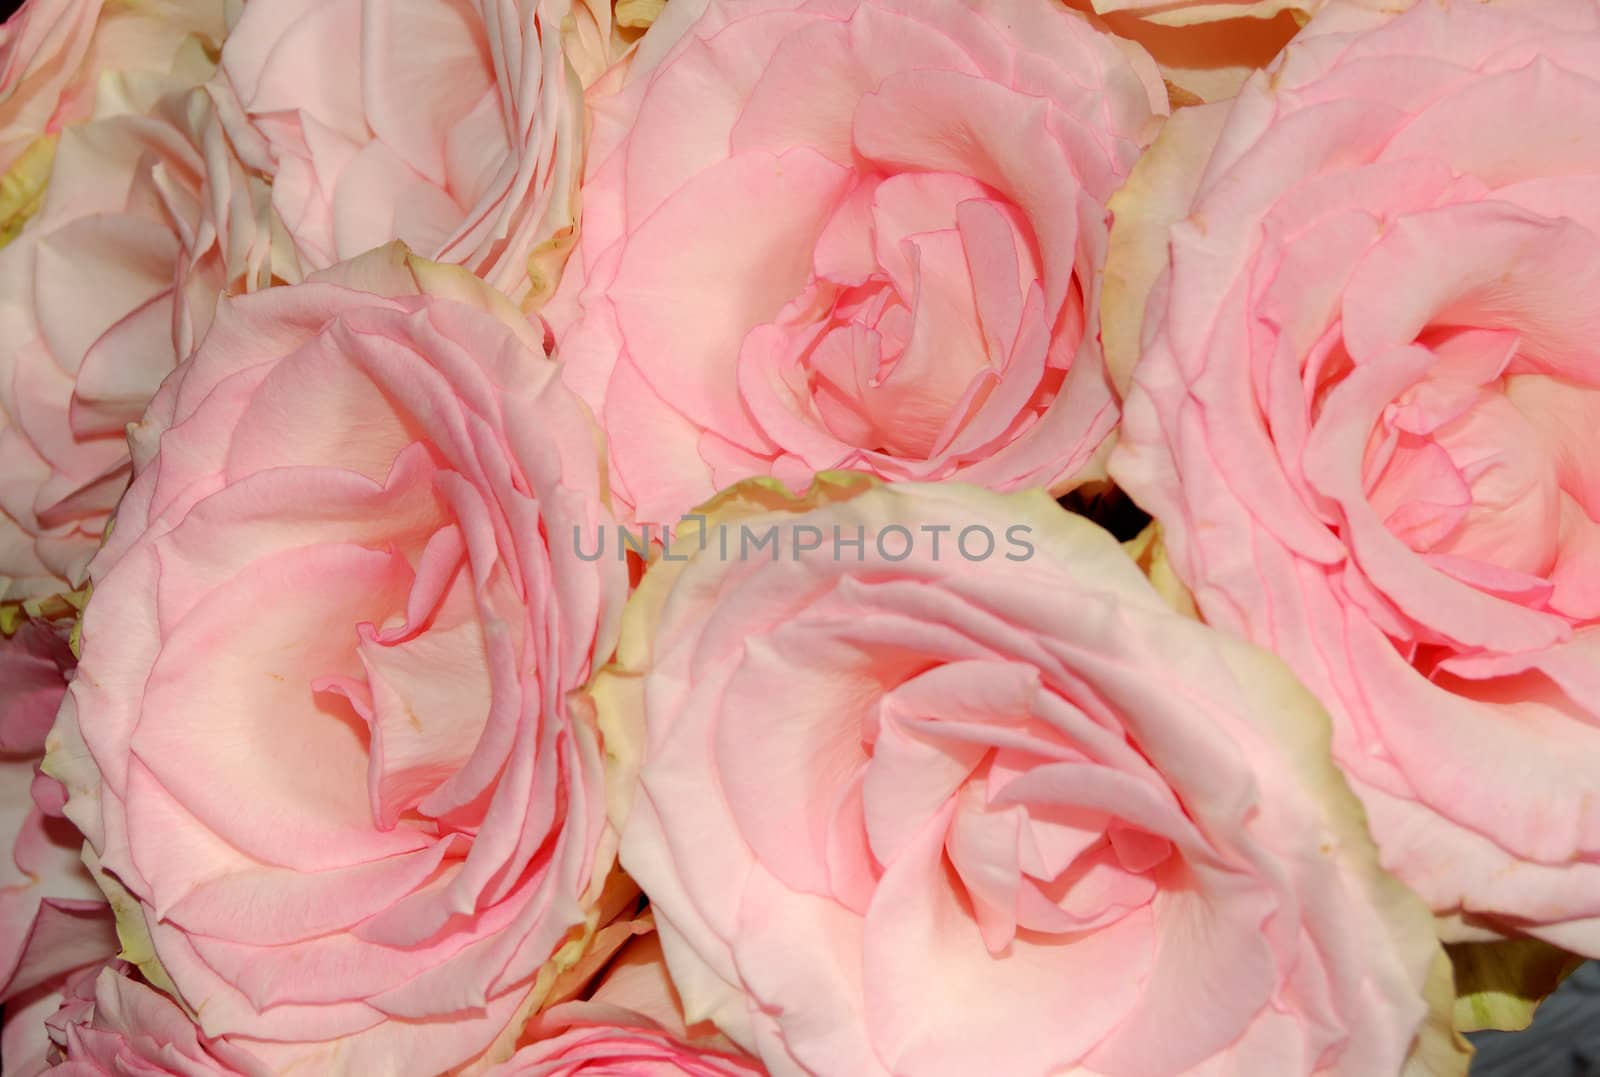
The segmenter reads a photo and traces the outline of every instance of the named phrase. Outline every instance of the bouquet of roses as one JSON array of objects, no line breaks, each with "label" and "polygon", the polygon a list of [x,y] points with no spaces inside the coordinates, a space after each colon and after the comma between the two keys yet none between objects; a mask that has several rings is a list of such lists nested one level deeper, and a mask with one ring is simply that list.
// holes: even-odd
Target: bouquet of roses
[{"label": "bouquet of roses", "polygon": [[24,0],[0,34],[0,1066],[11,1075],[821,1075],[825,1077],[1449,1077],[1467,1072],[1469,1030],[1518,1027],[1600,939],[1600,0],[464,0]]}]

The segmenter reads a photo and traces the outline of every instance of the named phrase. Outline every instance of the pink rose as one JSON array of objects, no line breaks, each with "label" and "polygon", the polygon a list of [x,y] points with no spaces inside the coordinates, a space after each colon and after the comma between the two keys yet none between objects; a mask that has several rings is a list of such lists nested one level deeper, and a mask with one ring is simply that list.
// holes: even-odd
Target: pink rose
[{"label": "pink rose", "polygon": [[461,270],[408,260],[396,244],[309,282],[224,301],[202,346],[165,384],[133,436],[136,474],[109,541],[90,567],[95,592],[82,624],[82,661],[58,721],[46,767],[72,791],[67,811],[99,857],[130,937],[147,939],[146,977],[170,984],[208,1038],[226,1038],[278,1068],[301,1065],[309,1072],[436,1073],[473,1060],[515,1027],[593,928],[616,841],[606,825],[599,751],[587,711],[567,701],[608,654],[626,582],[621,564],[581,562],[569,536],[605,523],[594,425],[543,354],[541,337],[504,299]]},{"label": "pink rose", "polygon": [[1446,2],[1394,14],[1345,5],[1325,9],[1269,73],[1252,81],[1234,106],[1179,114],[1119,205],[1113,276],[1142,283],[1107,307],[1107,340],[1136,341],[1150,283],[1156,278],[1113,477],[1162,522],[1175,566],[1207,620],[1278,651],[1335,716],[1334,752],[1365,803],[1386,864],[1433,905],[1453,939],[1523,931],[1577,952],[1600,957],[1600,385],[1593,294],[1600,278],[1600,8],[1588,0]]},{"label": "pink rose", "polygon": [[49,1073],[55,1077],[120,1077],[133,1072],[145,1077],[265,1077],[269,1071],[258,1060],[228,1043],[208,1040],[173,1000],[136,978],[134,970],[124,962],[116,961],[74,977],[60,1007],[47,1021],[52,1043]]},{"label": "pink rose", "polygon": [[76,664],[69,645],[70,623],[77,610],[63,600],[55,599],[51,603],[62,611],[62,616],[32,618],[19,607],[0,607],[0,755],[42,754],[45,739],[65,690],[67,673]]},{"label": "pink rose", "polygon": [[36,138],[87,118],[93,110],[98,78],[107,71],[166,72],[175,61],[186,37],[198,33],[220,42],[223,29],[223,0],[140,0],[112,4],[107,12],[104,0],[24,0],[0,28],[0,173],[6,173]]},{"label": "pink rose", "polygon": [[[739,487],[712,507],[703,532],[686,527],[647,573],[625,617],[617,668],[595,687],[615,773],[613,818],[625,818],[621,862],[650,896],[667,961],[690,1022],[709,1018],[778,1074],[1035,1075],[1462,1074],[1466,1063],[1447,1038],[1451,974],[1424,906],[1379,869],[1356,802],[1327,758],[1327,719],[1272,656],[1171,611],[1110,535],[1037,493],[1003,496],[956,484],[884,486],[829,505],[860,488],[857,476],[841,487],[819,478],[811,512],[766,488]],[[772,558],[735,544],[773,531]]]},{"label": "pink rose", "polygon": [[37,994],[9,1000],[0,1019],[0,1057],[4,1062],[4,1077],[42,1077],[50,1068],[51,1046],[45,1023],[60,1007],[63,997],[60,992],[41,989]]},{"label": "pink rose", "polygon": [[1149,58],[1047,0],[973,4],[959,0],[780,0],[774,3],[674,0],[645,35],[616,94],[596,97],[579,247],[546,314],[558,334],[570,382],[599,415],[612,447],[613,489],[637,520],[667,524],[726,484],[762,473],[802,486],[815,471],[843,466],[901,480],[958,478],[999,488],[1066,487],[1098,473],[1116,412],[1099,349],[1096,312],[1107,228],[1105,207],[1165,111],[1165,94]]},{"label": "pink rose", "polygon": [[0,1048],[6,1076],[41,1070],[48,1046],[43,1023],[59,1002],[65,980],[71,971],[112,958],[118,947],[109,907],[81,860],[82,837],[62,815],[64,792],[58,783],[37,773],[47,735],[74,661],[65,641],[66,623],[43,618],[24,620],[0,640],[0,1004],[4,1009]]},{"label": "pink rose", "polygon": [[172,73],[158,78],[108,75],[101,80],[97,117],[61,133],[41,209],[0,253],[0,599],[34,598],[77,586],[129,477],[126,425],[137,420],[159,384],[207,325],[219,292],[249,290],[269,282],[272,270],[264,185],[248,179],[224,152],[205,92],[198,88],[213,69],[199,41],[192,38]]},{"label": "pink rose", "polygon": [[573,0],[402,0],[375,4],[358,0],[249,0],[223,48],[222,76],[215,90],[243,160],[272,179],[272,201],[306,270],[320,269],[397,238],[434,260],[464,266],[517,300],[539,303],[553,286],[572,239],[584,133],[582,89],[563,54],[566,20],[582,44],[586,70],[596,72],[610,47],[609,7],[589,0],[572,12]]},{"label": "pink rose", "polygon": [[56,126],[52,121],[71,84],[80,74],[104,0],[24,0],[0,27],[0,174],[8,171],[32,141]]},{"label": "pink rose", "polygon": [[38,756],[29,764],[0,756],[0,826],[5,827],[6,855],[0,862],[0,1004],[4,1009],[0,1043],[7,1077],[24,1071],[23,1059],[42,1060],[49,1050],[44,1021],[55,1011],[67,980],[79,970],[101,964],[117,955],[119,948],[113,913],[81,858],[83,838],[61,814],[62,796],[58,782],[37,776]]}]

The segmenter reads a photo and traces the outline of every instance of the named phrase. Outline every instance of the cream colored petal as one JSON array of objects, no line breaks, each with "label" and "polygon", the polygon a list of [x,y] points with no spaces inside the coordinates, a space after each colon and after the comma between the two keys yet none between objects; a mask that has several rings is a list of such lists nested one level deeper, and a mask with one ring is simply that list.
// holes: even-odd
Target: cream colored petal
[{"label": "cream colored petal", "polygon": [[1109,201],[1113,221],[1101,302],[1102,339],[1108,369],[1119,395],[1126,396],[1140,351],[1149,296],[1168,264],[1168,233],[1171,226],[1185,219],[1229,110],[1223,103],[1181,108],[1170,116],[1153,146],[1137,164],[1126,183]]},{"label": "cream colored petal", "polygon": [[1162,598],[1176,611],[1186,616],[1201,619],[1190,592],[1179,579],[1172,567],[1158,521],[1152,521],[1144,530],[1123,545],[1130,557],[1138,564]]},{"label": "cream colored petal", "polygon": [[627,28],[643,30],[651,26],[666,4],[666,0],[618,0],[615,6],[615,17],[617,25]]},{"label": "cream colored petal", "polygon": [[8,171],[0,179],[0,248],[9,243],[41,207],[56,147],[57,135],[45,134],[31,142]]}]

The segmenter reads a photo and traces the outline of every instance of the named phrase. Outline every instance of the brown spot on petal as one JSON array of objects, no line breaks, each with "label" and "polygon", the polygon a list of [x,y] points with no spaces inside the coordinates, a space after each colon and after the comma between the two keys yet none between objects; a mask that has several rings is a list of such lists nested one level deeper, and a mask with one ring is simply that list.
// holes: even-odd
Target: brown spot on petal
[{"label": "brown spot on petal", "polygon": [[1205,103],[1202,97],[1177,85],[1168,79],[1164,79],[1170,106],[1174,110],[1179,108],[1203,104]]}]

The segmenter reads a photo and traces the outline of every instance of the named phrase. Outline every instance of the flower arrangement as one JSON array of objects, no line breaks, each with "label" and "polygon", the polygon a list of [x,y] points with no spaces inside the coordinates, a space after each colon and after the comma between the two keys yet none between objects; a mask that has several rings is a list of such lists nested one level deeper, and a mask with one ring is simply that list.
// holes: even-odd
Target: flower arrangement
[{"label": "flower arrangement", "polygon": [[1475,1030],[1516,1028],[1600,942],[1600,13],[1597,0],[1071,0],[23,0],[0,29],[0,848],[0,1073],[14,1075],[921,1077],[1459,1077]]}]

